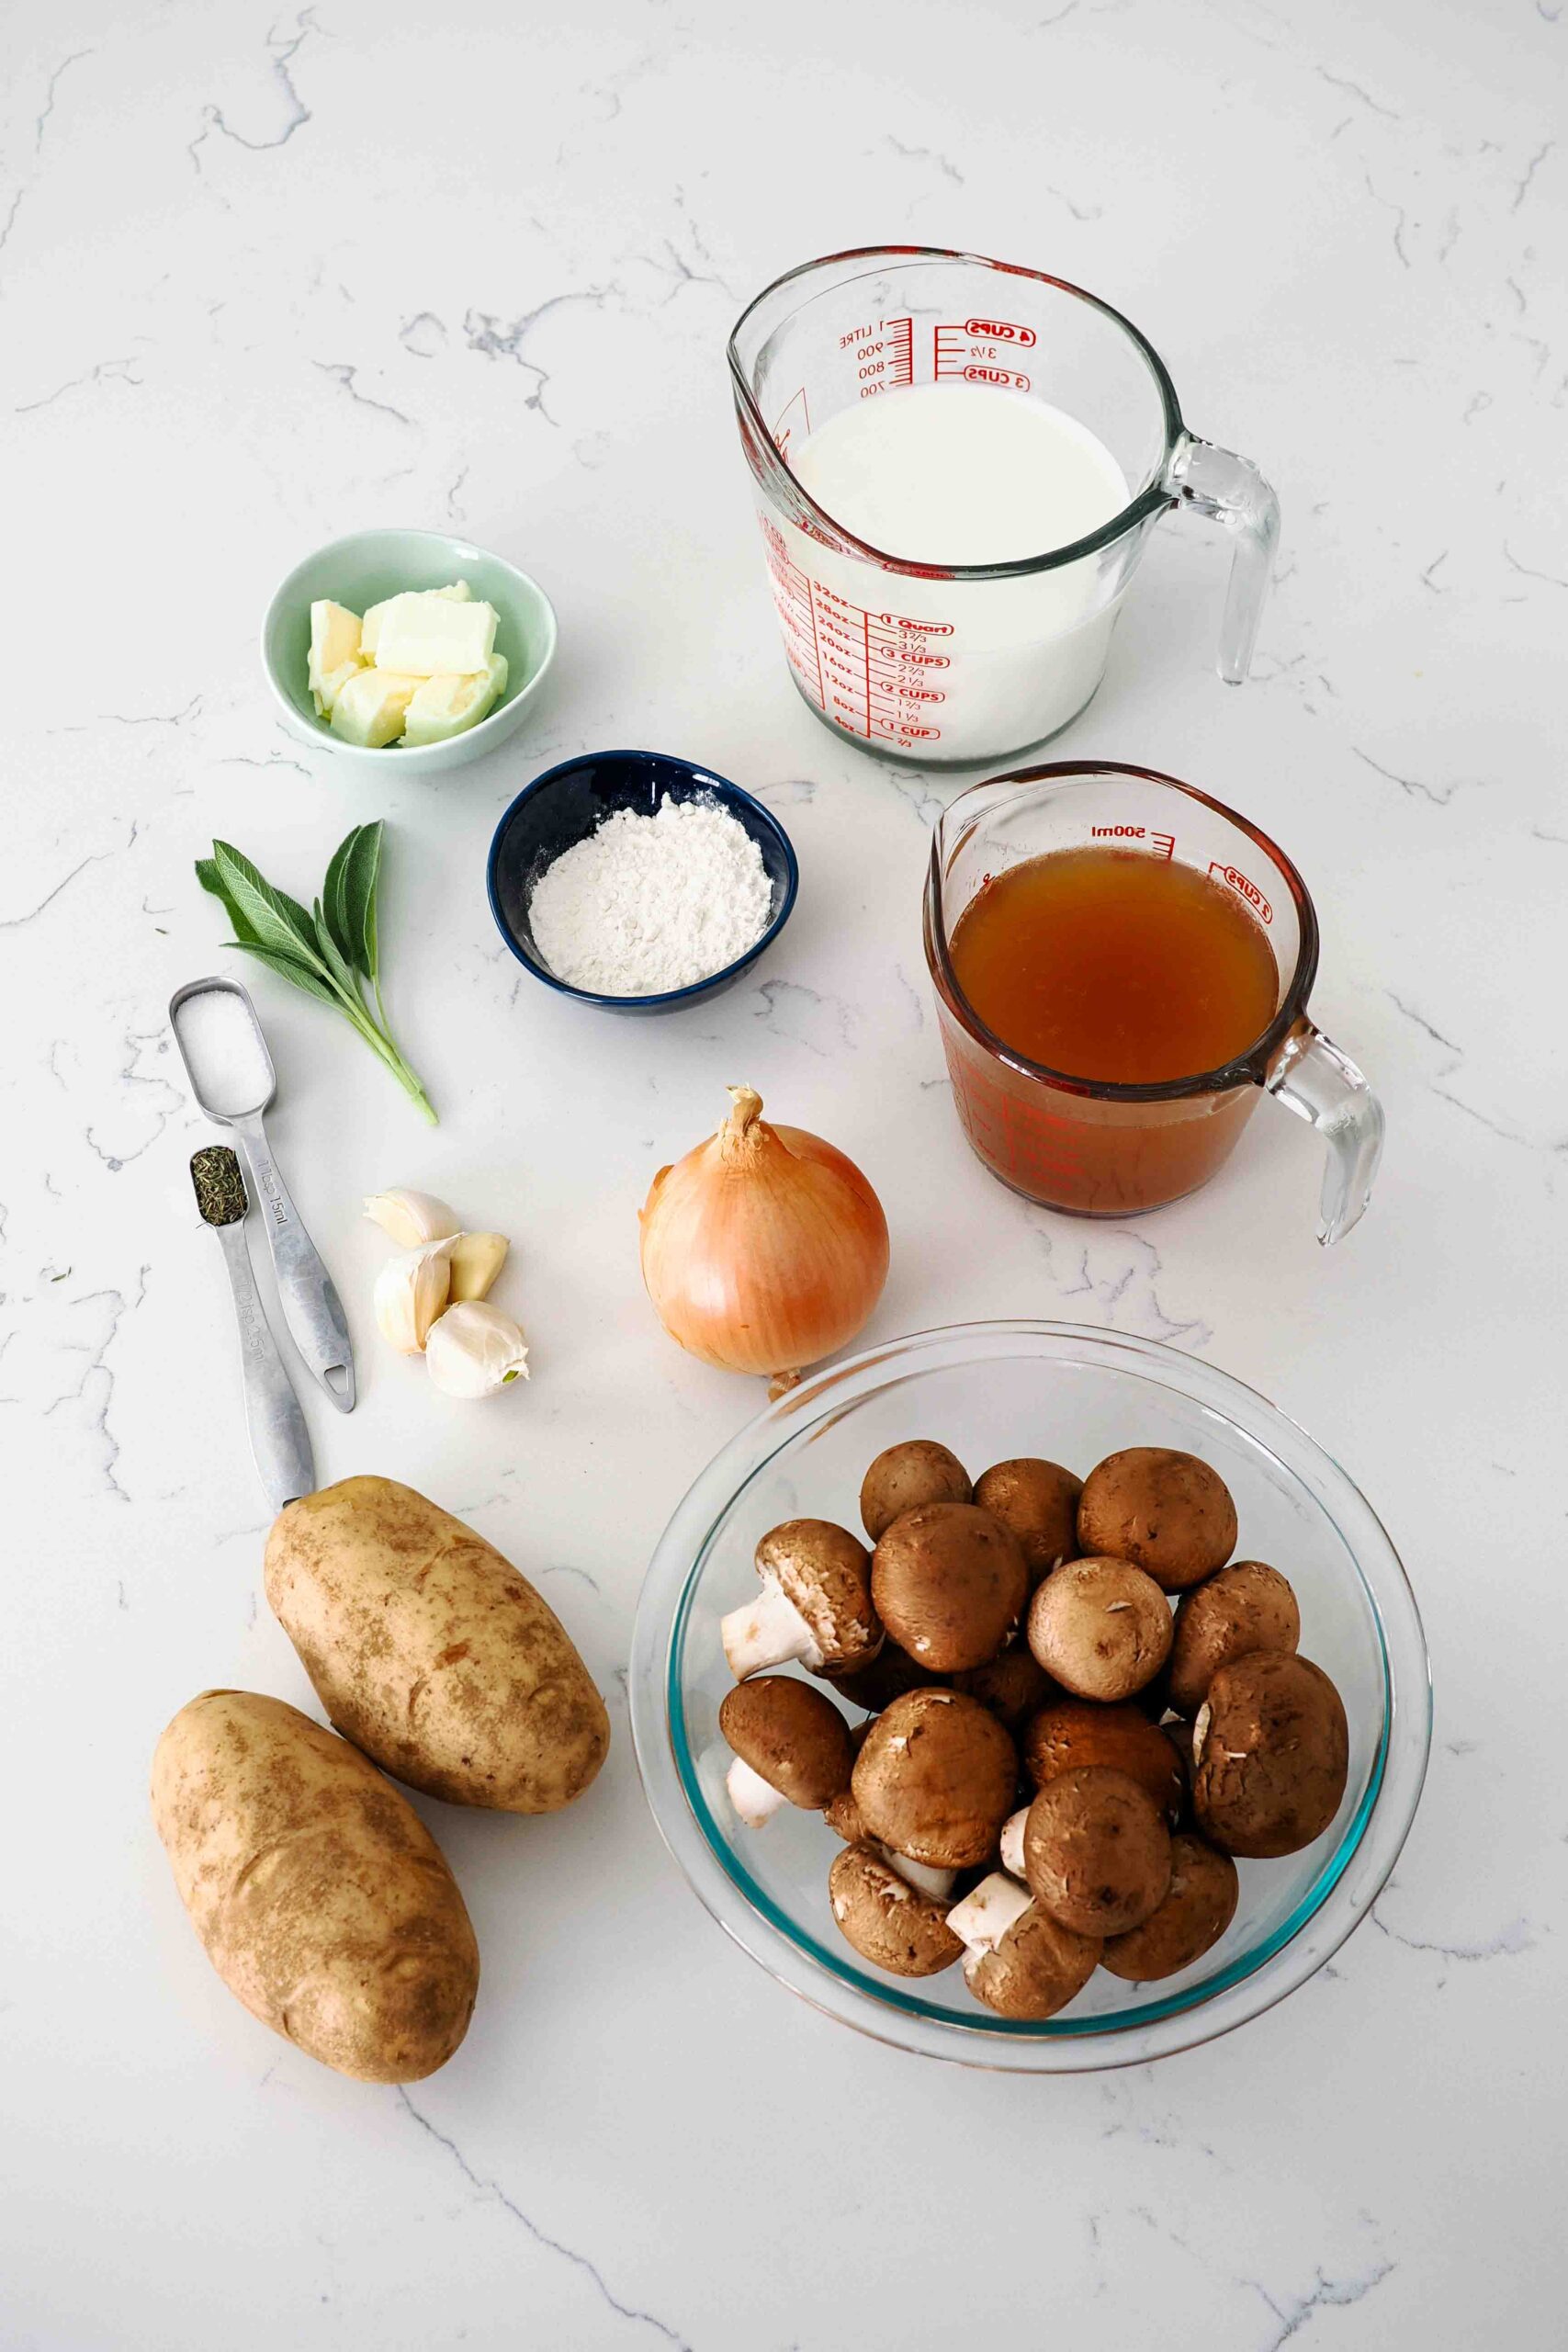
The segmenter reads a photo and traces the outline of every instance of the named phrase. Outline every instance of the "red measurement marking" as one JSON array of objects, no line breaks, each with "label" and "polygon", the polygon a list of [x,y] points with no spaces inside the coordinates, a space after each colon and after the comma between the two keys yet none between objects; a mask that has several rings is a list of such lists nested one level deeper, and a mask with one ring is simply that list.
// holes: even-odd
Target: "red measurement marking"
[{"label": "red measurement marking", "polygon": [[971,318],[964,322],[964,332],[973,337],[1010,343],[1020,347],[1032,347],[1037,340],[1034,332],[1027,326],[1015,322]]},{"label": "red measurement marking", "polygon": [[965,380],[1026,391],[1031,388],[1031,378],[1021,371],[1009,369],[991,365],[968,364],[962,371]]},{"label": "red measurement marking", "polygon": [[1256,884],[1232,865],[1212,860],[1209,870],[1211,875],[1225,883],[1249,904],[1266,925],[1271,924],[1272,911],[1269,902]]},{"label": "red measurement marking", "polygon": [[886,322],[887,339],[893,353],[890,374],[894,383],[908,386],[913,382],[913,322],[910,316]]},{"label": "red measurement marking", "polygon": [[1151,846],[1155,853],[1168,862],[1172,859],[1176,839],[1173,834],[1156,831],[1149,835]]}]

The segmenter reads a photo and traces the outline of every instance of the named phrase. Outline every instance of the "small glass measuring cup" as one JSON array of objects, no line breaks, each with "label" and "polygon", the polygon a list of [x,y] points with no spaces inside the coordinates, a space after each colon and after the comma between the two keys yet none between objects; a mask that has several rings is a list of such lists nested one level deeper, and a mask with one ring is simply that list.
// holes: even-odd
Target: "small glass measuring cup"
[{"label": "small glass measuring cup", "polygon": [[[926,953],[958,1115],[976,1156],[1011,1189],[1053,1208],[1088,1216],[1122,1219],[1181,1197],[1207,1182],[1228,1159],[1261,1092],[1270,1093],[1322,1134],[1328,1154],[1321,1197],[1319,1239],[1328,1245],[1345,1235],[1365,1211],[1381,1155],[1385,1119],[1363,1073],[1306,1016],[1318,956],[1317,919],[1303,878],[1284,854],[1247,820],[1177,778],[1115,763],[1038,765],[982,782],[956,797],[935,828],[923,915]],[[1264,930],[1280,977],[1277,1012],[1264,1033],[1222,1068],[1149,1084],[1111,1083],[1056,1071],[1013,1051],[979,1019],[956,979],[949,946],[963,910],[987,877],[1027,858],[1097,842],[1194,866],[1237,895]]]},{"label": "small glass measuring cup", "polygon": [[[1154,523],[1172,506],[1190,506],[1227,525],[1236,540],[1217,662],[1222,679],[1246,680],[1279,535],[1279,503],[1254,465],[1189,433],[1165,366],[1136,327],[1090,293],[1043,273],[944,249],[875,246],[834,255],[791,270],[754,300],[737,322],[728,349],[735,401],[791,673],[809,705],[829,725],[873,749],[930,766],[1006,759],[1057,732],[1090,700],[1102,674],[1115,615]],[[818,503],[790,471],[790,452],[848,406],[947,380],[990,386],[1049,403],[1090,430],[1119,465],[1128,489],[1122,509],[1090,535],[1017,561],[953,566],[900,559],[863,540]]]}]

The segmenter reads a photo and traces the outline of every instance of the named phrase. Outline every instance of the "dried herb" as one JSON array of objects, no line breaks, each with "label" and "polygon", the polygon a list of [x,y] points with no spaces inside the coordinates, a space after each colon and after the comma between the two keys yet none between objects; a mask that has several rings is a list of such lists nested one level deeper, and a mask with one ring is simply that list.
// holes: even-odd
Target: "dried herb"
[{"label": "dried herb", "polygon": [[238,1157],[231,1148],[215,1146],[200,1149],[191,1157],[191,1170],[199,1213],[209,1225],[223,1227],[243,1219],[249,1204]]},{"label": "dried herb", "polygon": [[[339,846],[329,865],[321,894],[310,910],[270,885],[254,866],[229,843],[214,842],[212,859],[197,861],[197,880],[224,905],[233,928],[233,944],[282,977],[342,1012],[397,1079],[431,1125],[437,1121],[421,1081],[391,1038],[380,989],[377,903],[384,826],[379,820],[355,828]],[[374,1005],[367,1001],[363,984],[368,984]]]}]

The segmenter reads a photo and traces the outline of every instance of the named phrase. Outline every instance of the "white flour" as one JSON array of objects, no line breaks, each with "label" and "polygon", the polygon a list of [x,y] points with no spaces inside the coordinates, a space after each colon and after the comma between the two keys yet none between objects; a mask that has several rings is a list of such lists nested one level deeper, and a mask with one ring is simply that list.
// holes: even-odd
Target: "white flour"
[{"label": "white flour", "polygon": [[652,817],[622,810],[553,862],[534,887],[527,910],[535,944],[551,972],[569,984],[605,995],[657,994],[692,985],[728,967],[758,941],[772,917],[772,890],[759,848],[737,820],[713,801],[663,802]]}]

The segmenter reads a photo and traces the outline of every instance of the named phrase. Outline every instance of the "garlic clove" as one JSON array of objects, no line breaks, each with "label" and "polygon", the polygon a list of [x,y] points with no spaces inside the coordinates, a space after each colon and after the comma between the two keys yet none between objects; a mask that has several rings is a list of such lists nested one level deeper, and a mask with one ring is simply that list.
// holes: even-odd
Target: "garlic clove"
[{"label": "garlic clove", "polygon": [[469,1299],[451,1306],[433,1326],[425,1349],[426,1364],[434,1385],[447,1395],[467,1399],[487,1396],[520,1378],[528,1378],[527,1351],[522,1330],[511,1317],[487,1303]]},{"label": "garlic clove", "polygon": [[446,1237],[396,1256],[385,1265],[374,1287],[373,1303],[377,1321],[387,1340],[404,1353],[423,1352],[433,1326],[447,1306],[450,1291],[450,1261],[455,1237]]},{"label": "garlic clove", "polygon": [[508,1238],[498,1233],[460,1233],[457,1238],[451,1261],[451,1298],[454,1303],[485,1300],[509,1253]]},{"label": "garlic clove", "polygon": [[364,1199],[364,1214],[379,1226],[400,1250],[409,1250],[458,1235],[460,1229],[457,1218],[445,1202],[428,1193],[406,1188],[396,1188]]}]

